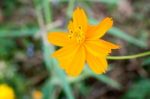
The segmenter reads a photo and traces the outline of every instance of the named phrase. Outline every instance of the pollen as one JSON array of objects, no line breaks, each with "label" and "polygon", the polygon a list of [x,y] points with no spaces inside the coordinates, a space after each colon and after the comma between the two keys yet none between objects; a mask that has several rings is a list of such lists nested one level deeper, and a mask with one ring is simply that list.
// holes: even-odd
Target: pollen
[{"label": "pollen", "polygon": [[[79,43],[83,42],[85,38],[85,34],[82,28],[82,26],[75,26],[77,27],[72,26],[72,22],[71,21],[68,27],[69,33],[68,35],[69,39],[73,39],[77,41]],[[74,27],[74,28],[73,29],[73,27]]]}]

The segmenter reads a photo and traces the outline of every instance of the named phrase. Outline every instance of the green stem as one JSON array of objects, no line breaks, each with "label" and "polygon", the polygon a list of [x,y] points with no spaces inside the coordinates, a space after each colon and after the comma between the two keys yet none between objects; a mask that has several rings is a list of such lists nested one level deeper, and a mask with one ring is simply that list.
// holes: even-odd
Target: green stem
[{"label": "green stem", "polygon": [[150,55],[150,51],[146,51],[148,52],[145,52],[133,55],[123,56],[108,56],[107,59],[112,60],[118,60],[131,59],[142,57]]},{"label": "green stem", "polygon": [[69,2],[68,6],[67,11],[67,16],[70,18],[72,14],[75,2],[75,0],[69,0],[68,4]]},{"label": "green stem", "polygon": [[52,23],[52,10],[49,8],[51,8],[51,4],[50,4],[49,0],[43,0],[43,9],[44,7],[43,11],[44,9],[45,19],[45,20],[48,25],[51,21]]}]

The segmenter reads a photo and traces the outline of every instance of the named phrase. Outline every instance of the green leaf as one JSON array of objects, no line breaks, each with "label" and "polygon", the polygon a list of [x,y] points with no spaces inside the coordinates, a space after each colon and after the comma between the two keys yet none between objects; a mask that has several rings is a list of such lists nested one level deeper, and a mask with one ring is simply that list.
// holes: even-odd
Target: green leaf
[{"label": "green leaf", "polygon": [[113,5],[111,4],[117,4],[118,2],[118,0],[77,0],[79,1],[86,2],[84,1],[90,2],[94,3],[92,2],[98,2],[107,4],[111,5],[109,4]]},{"label": "green leaf", "polygon": [[52,10],[50,9],[51,5],[49,1],[50,0],[44,0],[42,1],[43,5],[43,8],[45,16],[45,19],[47,23],[53,22],[52,21]]},{"label": "green leaf", "polygon": [[118,2],[118,0],[97,0],[100,2],[108,4],[117,4]]},{"label": "green leaf", "polygon": [[54,64],[53,65],[55,68],[54,69],[57,74],[62,85],[64,92],[65,90],[66,95],[68,98],[69,99],[74,99],[74,98],[71,87],[70,86],[68,81],[67,80],[65,73],[60,69],[56,60],[54,58],[53,62]]},{"label": "green leaf", "polygon": [[15,30],[9,29],[0,29],[0,37],[17,37],[28,36],[32,36],[36,34],[38,30],[37,28],[32,28],[28,29],[19,29]]},{"label": "green leaf", "polygon": [[105,75],[97,75],[92,72],[87,66],[85,69],[85,70],[88,74],[95,78],[96,78],[104,83],[105,83],[117,89],[121,89],[122,87],[122,85],[116,81],[112,79]]},{"label": "green leaf", "polygon": [[117,89],[121,89],[122,87],[118,82],[112,79],[105,75],[94,75],[92,76],[103,82]]},{"label": "green leaf", "polygon": [[146,48],[147,46],[145,42],[135,38],[129,35],[128,34],[128,33],[123,32],[123,31],[116,27],[114,27],[109,30],[109,34],[113,35],[124,40],[129,42],[137,46],[142,48]]},{"label": "green leaf", "polygon": [[150,91],[150,80],[148,79],[144,79],[146,80],[142,80],[137,82],[132,86],[131,87],[128,91],[124,94],[123,99],[149,99],[150,95],[149,93]]},{"label": "green leaf", "polygon": [[54,51],[53,46],[50,46],[49,44],[49,46],[45,44],[44,45],[44,57],[46,64],[47,67],[49,71],[50,72],[54,71],[55,75],[57,75],[59,79],[57,79],[61,82],[63,90],[65,91],[66,95],[68,98],[69,99],[74,99],[74,96],[73,96],[71,88],[67,80],[65,73],[59,68],[58,63],[56,60],[51,58],[50,56],[53,51]]},{"label": "green leaf", "polygon": [[44,95],[43,94],[43,99],[55,99],[53,98],[54,96],[55,87],[57,87],[50,81],[52,80],[48,80],[44,85],[42,88],[42,91]]},{"label": "green leaf", "polygon": [[75,0],[69,0],[68,5],[67,12],[67,16],[70,18],[72,14],[75,3]]},{"label": "green leaf", "polygon": [[149,65],[150,63],[150,57],[147,57],[149,58],[145,58],[142,62],[143,67],[145,65]]},{"label": "green leaf", "polygon": [[52,67],[53,63],[52,57],[50,56],[52,53],[54,49],[52,46],[49,46],[43,43],[43,51],[44,61],[49,72],[51,72]]}]

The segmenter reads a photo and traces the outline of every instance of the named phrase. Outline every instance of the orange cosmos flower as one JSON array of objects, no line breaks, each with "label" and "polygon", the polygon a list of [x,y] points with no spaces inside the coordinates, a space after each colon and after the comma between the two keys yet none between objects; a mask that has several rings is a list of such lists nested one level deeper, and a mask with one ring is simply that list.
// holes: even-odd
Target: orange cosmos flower
[{"label": "orange cosmos flower", "polygon": [[97,25],[89,25],[88,22],[87,17],[83,9],[82,9],[78,7],[73,13],[73,17],[71,21],[69,22],[68,27],[68,32],[53,32],[48,34],[48,41],[55,45],[63,47],[57,51],[53,53],[53,55],[60,63],[61,68],[63,68],[69,76],[76,76],[80,74],[84,67],[85,62],[87,62],[88,63],[90,68],[97,74],[101,74],[105,72],[107,69],[108,63],[107,65],[106,57],[110,52],[111,54],[111,49],[117,49],[120,47],[116,45],[108,42],[101,39],[98,38],[100,38],[111,28],[113,24],[113,20],[110,18],[108,18],[108,17],[103,20]]},{"label": "orange cosmos flower", "polygon": [[32,99],[43,99],[43,93],[40,91],[39,90],[35,90],[32,94]]}]

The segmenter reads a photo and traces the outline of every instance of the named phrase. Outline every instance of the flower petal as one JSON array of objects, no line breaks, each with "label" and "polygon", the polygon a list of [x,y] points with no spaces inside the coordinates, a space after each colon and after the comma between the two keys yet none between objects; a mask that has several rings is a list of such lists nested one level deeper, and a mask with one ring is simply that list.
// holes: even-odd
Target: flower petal
[{"label": "flower petal", "polygon": [[68,65],[69,67],[73,59],[79,48],[79,46],[75,45],[72,45],[64,47],[53,53],[53,56],[56,57],[56,60],[57,58],[60,64],[60,66],[63,70],[64,69],[68,68]]},{"label": "flower petal", "polygon": [[67,74],[71,76],[78,76],[81,72],[83,69],[85,61],[85,50],[83,46],[81,46],[75,55],[69,67],[67,68],[66,69]]},{"label": "flower petal", "polygon": [[92,70],[94,72],[97,74],[100,74],[105,73],[106,69],[107,71],[108,65],[106,59],[106,57],[96,57],[91,54],[87,52],[87,56],[86,59],[89,66]]},{"label": "flower petal", "polygon": [[80,25],[82,27],[83,31],[86,31],[87,29],[87,23],[88,25],[87,17],[83,9],[78,7],[77,7],[75,11],[73,13],[73,24],[77,29]]},{"label": "flower petal", "polygon": [[101,40],[103,39],[100,39],[97,41],[103,45],[105,45],[106,48],[115,49],[119,49],[121,47],[117,45],[109,42],[107,41]]},{"label": "flower petal", "polygon": [[49,33],[48,36],[48,41],[53,44],[59,46],[63,46],[68,45],[71,41],[68,37],[67,33],[61,32],[51,32],[53,33]]},{"label": "flower petal", "polygon": [[107,56],[111,51],[111,49],[105,45],[99,42],[99,40],[94,40],[96,41],[93,40],[91,41],[86,41],[84,44],[85,47],[87,51],[95,56]]},{"label": "flower petal", "polygon": [[108,17],[104,19],[103,18],[102,22],[100,22],[97,26],[93,26],[89,25],[88,27],[87,34],[87,39],[91,40],[100,38],[101,37],[111,28],[113,24],[113,20],[110,18]]}]

